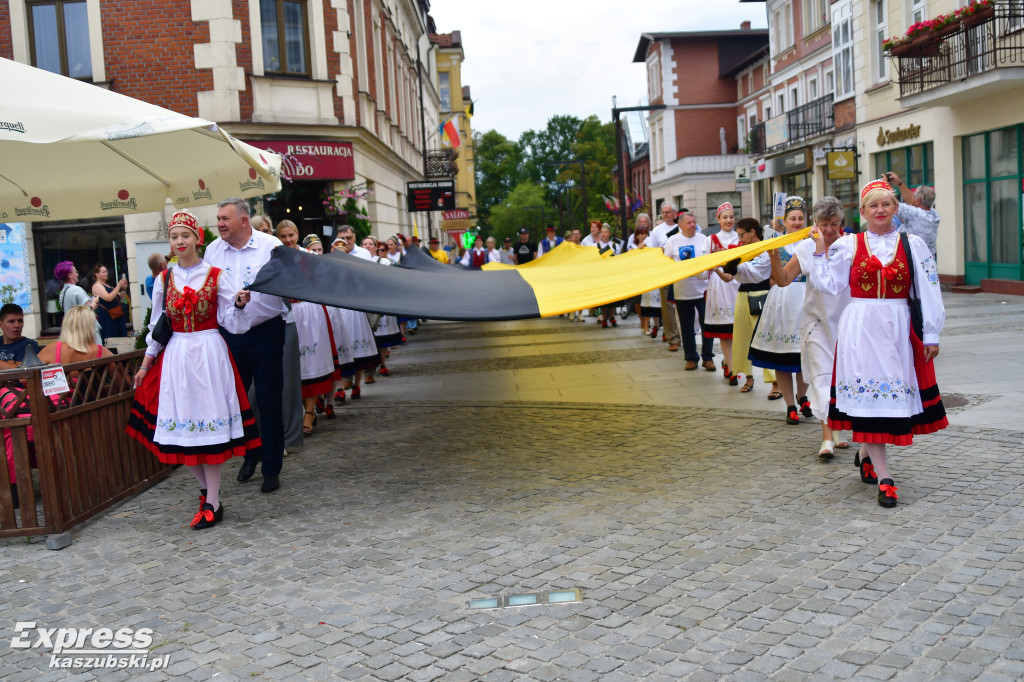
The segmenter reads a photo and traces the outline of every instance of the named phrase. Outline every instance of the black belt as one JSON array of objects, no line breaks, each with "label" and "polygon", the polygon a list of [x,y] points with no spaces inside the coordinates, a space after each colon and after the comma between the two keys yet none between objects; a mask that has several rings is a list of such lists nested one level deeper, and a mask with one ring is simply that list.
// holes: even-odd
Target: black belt
[{"label": "black belt", "polygon": [[765,280],[761,282],[751,284],[741,283],[738,291],[743,292],[766,291],[770,290],[770,280]]}]

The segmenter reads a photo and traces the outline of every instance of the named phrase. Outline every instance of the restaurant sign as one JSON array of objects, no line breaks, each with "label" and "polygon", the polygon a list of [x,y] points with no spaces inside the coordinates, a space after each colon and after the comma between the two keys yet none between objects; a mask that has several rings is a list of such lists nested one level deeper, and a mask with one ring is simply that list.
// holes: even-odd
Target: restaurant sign
[{"label": "restaurant sign", "polygon": [[349,142],[333,142],[314,140],[249,140],[247,144],[282,155],[282,175],[293,180],[355,180],[353,145]]}]

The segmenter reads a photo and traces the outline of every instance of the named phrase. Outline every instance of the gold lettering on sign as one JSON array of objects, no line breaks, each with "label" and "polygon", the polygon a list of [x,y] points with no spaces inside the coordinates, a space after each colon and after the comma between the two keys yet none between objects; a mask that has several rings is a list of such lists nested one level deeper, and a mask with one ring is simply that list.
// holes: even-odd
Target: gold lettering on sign
[{"label": "gold lettering on sign", "polygon": [[895,130],[886,130],[880,127],[876,142],[878,146],[884,146],[887,144],[891,144],[919,138],[921,127],[922,126],[911,124],[904,128],[897,127]]}]

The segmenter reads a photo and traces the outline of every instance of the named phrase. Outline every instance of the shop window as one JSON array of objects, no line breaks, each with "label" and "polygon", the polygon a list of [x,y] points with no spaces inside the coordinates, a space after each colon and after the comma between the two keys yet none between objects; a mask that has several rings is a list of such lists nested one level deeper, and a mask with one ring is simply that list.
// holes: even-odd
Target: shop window
[{"label": "shop window", "polygon": [[908,187],[913,188],[922,185],[934,185],[934,155],[932,142],[877,153],[873,156],[875,176],[881,176],[884,172],[891,171],[903,178]]},{"label": "shop window", "polygon": [[782,176],[783,191],[789,196],[795,195],[803,198],[808,207],[808,214],[813,203],[811,195],[811,172],[805,172]]},{"label": "shop window", "polygon": [[[825,195],[837,197],[842,202],[846,227],[859,228],[860,223],[859,204],[859,191],[856,179],[838,180],[825,179]],[[809,210],[809,220],[814,219]]]},{"label": "shop window", "polygon": [[1020,125],[966,137],[962,140],[962,150],[964,185],[964,201],[965,275],[968,283],[975,284],[986,278],[1024,280],[1024,260],[1022,256],[1022,237],[1021,190],[1024,173],[1021,168],[1020,143],[1022,131]]},{"label": "shop window", "polygon": [[[98,221],[89,221],[72,225],[34,224],[33,234],[36,256],[38,287],[42,301],[42,334],[58,334],[63,316],[57,299],[62,286],[54,277],[54,268],[59,262],[69,260],[74,263],[80,276],[79,285],[89,293],[93,284],[92,273],[95,265],[105,265],[110,273],[110,282],[114,282],[122,274],[128,274],[124,227],[122,222]],[[130,286],[128,292],[129,296],[135,295],[139,287]]]},{"label": "shop window", "polygon": [[305,0],[260,0],[260,13],[264,66],[264,73],[271,74],[298,76],[311,76],[310,69],[307,8]]},{"label": "shop window", "polygon": [[84,0],[72,1],[56,0],[51,2],[31,2],[26,5],[28,15],[30,48],[32,64],[38,68],[77,79],[91,79],[93,75],[86,4]]}]

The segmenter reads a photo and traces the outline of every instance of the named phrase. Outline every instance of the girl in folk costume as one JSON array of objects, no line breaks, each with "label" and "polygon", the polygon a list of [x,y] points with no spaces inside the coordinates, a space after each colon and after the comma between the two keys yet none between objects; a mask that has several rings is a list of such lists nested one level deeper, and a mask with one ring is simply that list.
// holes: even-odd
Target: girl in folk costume
[{"label": "girl in folk costume", "polygon": [[[620,254],[620,245],[616,241],[612,240],[610,227],[606,222],[601,227],[599,234],[599,238],[595,245],[602,256],[612,257]],[[615,317],[615,310],[619,302],[613,302],[601,307],[601,313],[599,316],[599,320],[603,328],[607,328],[610,323],[612,327],[617,327],[617,321]]]},{"label": "girl in folk costume", "polygon": [[[733,365],[729,370],[736,375],[745,374],[747,378],[739,392],[746,393],[753,391],[754,383],[751,364],[748,356],[752,335],[761,313],[761,306],[770,288],[771,263],[767,254],[762,254],[747,262],[740,264],[738,258],[722,267],[725,274],[732,274],[739,285],[734,309],[733,344]],[[739,244],[743,246],[761,241],[763,228],[755,218],[745,218],[737,221],[735,229],[739,237]],[[766,368],[762,370],[764,382],[772,384],[773,390],[768,396],[769,400],[773,399],[775,378],[774,370]]]},{"label": "girl in folk costume", "polygon": [[834,429],[853,429],[853,439],[865,444],[855,460],[864,483],[879,483],[878,502],[883,507],[896,507],[897,489],[887,467],[886,444],[910,445],[915,434],[932,433],[948,425],[934,373],[934,359],[939,353],[939,334],[945,320],[935,261],[924,241],[913,235],[902,235],[891,221],[899,206],[889,183],[874,180],[861,191],[861,213],[869,231],[839,238],[826,252],[825,235],[816,227],[810,232],[816,246],[812,284],[826,293],[837,294],[848,286],[852,297],[839,322],[828,424]]},{"label": "girl in folk costume", "polygon": [[466,252],[461,261],[461,265],[465,266],[478,268],[490,262],[499,260],[493,256],[493,254],[484,247],[484,239],[478,235],[474,241],[474,246],[472,250]]},{"label": "girl in folk costume", "polygon": [[[237,291],[226,273],[201,261],[196,250],[203,242],[204,234],[195,217],[184,211],[174,214],[169,225],[169,243],[179,260],[154,282],[153,304],[145,357],[134,379],[136,392],[126,432],[147,447],[161,462],[186,465],[200,484],[200,509],[190,524],[195,529],[210,528],[223,518],[224,509],[219,499],[222,463],[261,445],[245,390],[227,347],[218,330],[218,325],[234,335],[247,332],[251,325],[244,309],[249,300],[249,291]],[[154,339],[153,331],[165,314],[173,332],[166,346]]]},{"label": "girl in folk costume", "polygon": [[[637,312],[640,316],[641,326],[641,333],[656,339],[660,318],[660,289],[655,289],[641,294]],[[636,228],[626,250],[642,249],[646,248],[646,242],[650,232],[649,224],[651,219],[644,212],[636,216]]]},{"label": "girl in folk costume", "polygon": [[[731,370],[734,311],[739,284],[732,275],[727,274],[720,268],[715,268],[708,282],[704,331],[705,336],[719,339],[724,358],[722,367],[724,374],[730,385],[737,386],[739,379]],[[739,246],[739,237],[734,228],[736,220],[733,206],[727,202],[720,205],[716,212],[716,219],[722,230],[708,238],[707,253],[714,253]]]},{"label": "girl in folk costume", "polygon": [[[807,387],[801,372],[800,345],[800,322],[804,299],[806,278],[801,275],[788,287],[772,286],[764,303],[764,309],[751,340],[749,355],[752,365],[775,370],[776,379],[787,406],[787,424],[799,424],[801,411],[808,418],[814,415],[806,395]],[[800,196],[790,196],[785,203],[783,225],[785,233],[789,234],[803,229],[806,221],[806,204]],[[793,258],[797,244],[779,248],[779,256],[783,266]],[[793,392],[795,376],[797,394]]]},{"label": "girl in folk costume", "polygon": [[[337,353],[333,330],[326,307],[320,304],[292,299],[292,312],[298,336],[302,403],[304,411],[303,422],[303,435],[308,436],[314,432],[317,419],[315,409],[317,398],[331,391],[334,376]],[[300,248],[297,242],[291,247],[306,250],[315,242],[307,239]],[[321,242],[316,238],[316,244]]]},{"label": "girl in folk costume", "polygon": [[[840,317],[850,299],[849,290],[845,289],[838,295],[825,294],[809,282],[805,287],[805,294],[800,323],[800,353],[802,374],[808,385],[808,397],[813,415],[821,421],[823,436],[818,455],[823,459],[832,459],[835,448],[848,448],[849,443],[838,440],[827,422],[832,372],[835,358],[836,334]],[[769,252],[772,264],[772,279],[779,287],[786,287],[801,276],[809,277],[814,267],[815,241],[806,239],[796,245],[795,256],[783,267],[778,249]],[[826,248],[831,246],[842,234],[844,222],[843,204],[836,197],[824,197],[813,206],[814,224],[823,232]]]}]

